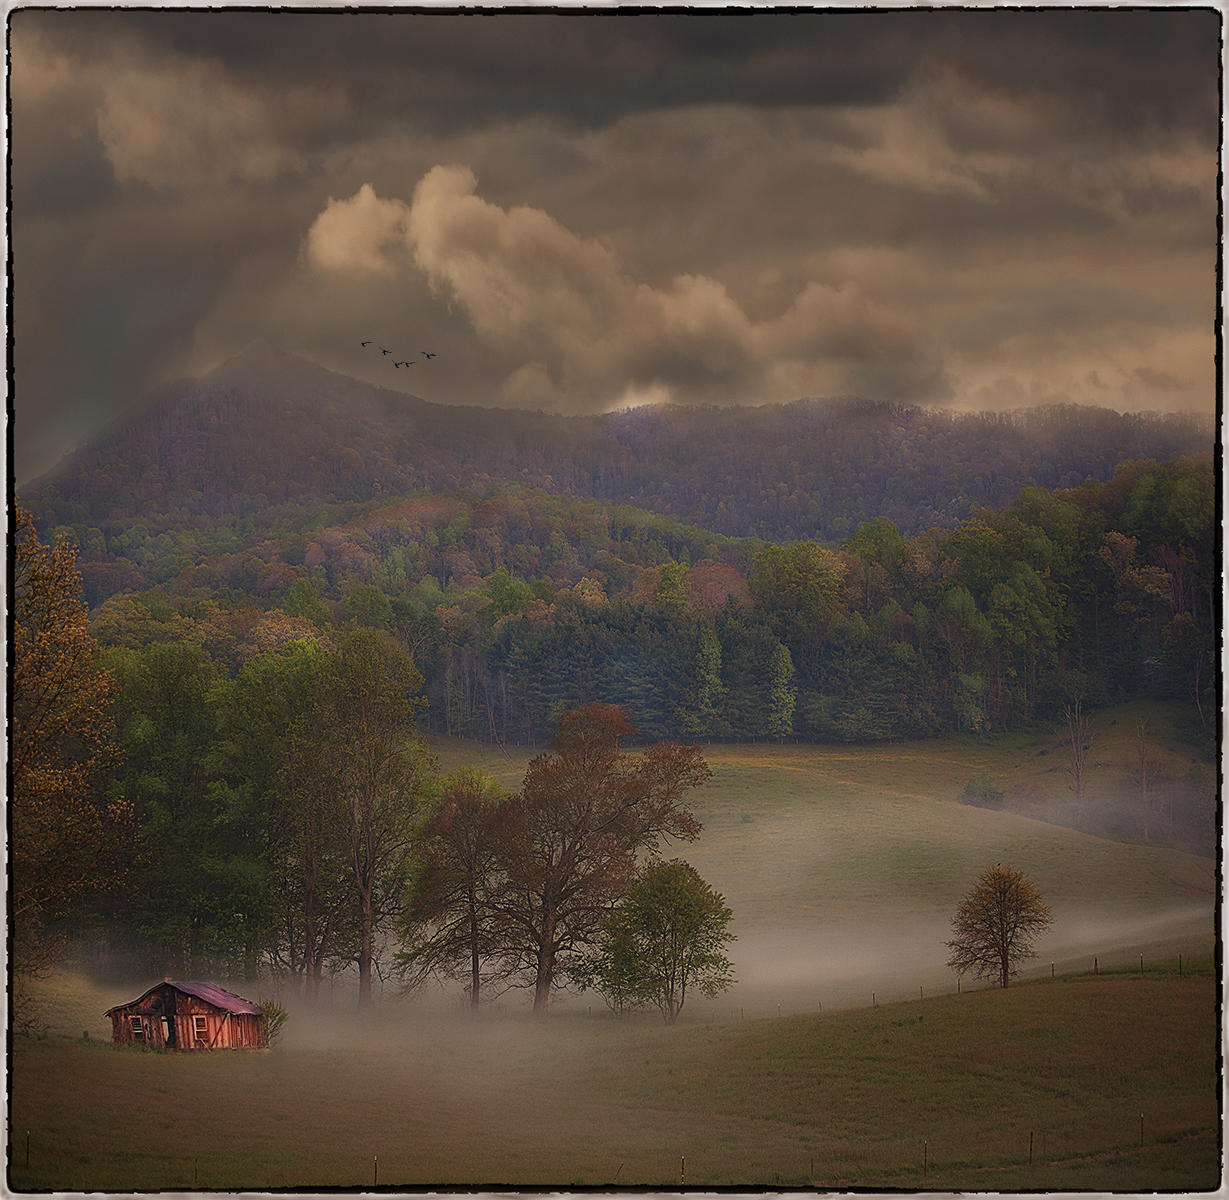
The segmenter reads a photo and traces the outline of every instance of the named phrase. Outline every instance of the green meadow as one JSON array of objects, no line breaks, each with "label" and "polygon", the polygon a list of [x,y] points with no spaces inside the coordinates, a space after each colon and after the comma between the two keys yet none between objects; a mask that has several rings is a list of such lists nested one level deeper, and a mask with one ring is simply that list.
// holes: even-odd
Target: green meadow
[{"label": "green meadow", "polygon": [[[1215,1189],[1221,1180],[1214,860],[1170,848],[1113,841],[1010,811],[1013,799],[1067,798],[1057,734],[1032,732],[1003,739],[846,748],[744,745],[707,746],[713,781],[695,797],[705,829],[697,843],[666,850],[692,862],[734,909],[736,987],[715,1002],[692,999],[673,1029],[644,1014],[616,1019],[597,997],[561,995],[547,1021],[532,1021],[526,994],[509,991],[474,1021],[463,1017],[449,992],[405,1001],[387,985],[375,1017],[360,1022],[339,990],[322,1012],[293,1009],[284,1040],[268,1052],[191,1056],[112,1048],[103,1010],[149,985],[144,979],[104,987],[67,971],[41,984],[47,1035],[12,1040],[9,1185],[19,1191],[424,1187],[731,1187],[1127,1191]],[[978,873],[997,860],[1018,866],[1036,882],[1056,918],[1018,983],[1004,992],[956,979],[944,965],[951,912]],[[1129,785],[1131,712],[1100,714],[1088,804],[1114,804]],[[530,752],[453,743],[439,747],[443,767],[475,761],[515,788]],[[966,781],[984,773],[1002,782],[1007,808],[998,812],[957,803]],[[1171,774],[1197,766],[1194,752],[1163,728],[1155,740]]]}]

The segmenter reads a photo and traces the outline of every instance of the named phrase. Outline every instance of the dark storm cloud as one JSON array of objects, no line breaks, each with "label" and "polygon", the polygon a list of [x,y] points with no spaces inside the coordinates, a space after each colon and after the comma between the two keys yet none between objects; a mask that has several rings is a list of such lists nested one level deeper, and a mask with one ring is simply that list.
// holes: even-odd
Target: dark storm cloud
[{"label": "dark storm cloud", "polygon": [[[732,404],[847,391],[986,406],[1060,398],[1124,405],[1211,404],[1220,17],[1216,10],[1105,10],[561,12],[293,12],[18,10],[10,15],[14,388],[19,475],[29,475],[164,374],[199,369],[263,336],[338,368],[390,383],[353,348],[371,331],[411,329],[444,348],[434,375],[413,381],[431,400],[536,404],[577,412],[657,398]],[[463,217],[422,201],[427,180]]]}]

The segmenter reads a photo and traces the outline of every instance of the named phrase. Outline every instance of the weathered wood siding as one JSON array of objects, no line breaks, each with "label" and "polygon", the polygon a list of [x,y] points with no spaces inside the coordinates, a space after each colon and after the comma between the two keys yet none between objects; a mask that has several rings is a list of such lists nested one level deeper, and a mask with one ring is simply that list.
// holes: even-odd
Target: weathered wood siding
[{"label": "weathered wood siding", "polygon": [[209,1050],[235,1048],[258,1048],[268,1045],[262,1016],[224,1011],[168,984],[163,984],[137,1002],[115,1008],[111,1013],[113,1043],[129,1045],[145,1044],[161,1048],[183,1050]]}]

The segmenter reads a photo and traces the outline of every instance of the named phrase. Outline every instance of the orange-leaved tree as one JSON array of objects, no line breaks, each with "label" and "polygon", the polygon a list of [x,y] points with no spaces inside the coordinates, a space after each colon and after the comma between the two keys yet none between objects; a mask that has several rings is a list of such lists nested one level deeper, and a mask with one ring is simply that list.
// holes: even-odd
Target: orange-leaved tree
[{"label": "orange-leaved tree", "polygon": [[75,549],[62,537],[49,547],[40,542],[30,513],[16,508],[12,568],[11,816],[10,862],[15,969],[34,972],[51,964],[56,941],[47,934],[45,922],[65,914],[82,896],[114,886],[121,869],[122,849],[131,831],[131,809],[124,800],[99,801],[92,785],[96,775],[113,757],[111,706],[115,691],[113,677],[99,665],[99,646],[90,633]]},{"label": "orange-leaved tree", "polygon": [[687,793],[710,778],[710,770],[696,747],[660,741],[636,755],[623,750],[623,742],[636,733],[622,707],[592,702],[562,715],[551,753],[538,756],[530,763],[521,792],[511,800],[500,851],[508,887],[498,906],[497,919],[527,981],[533,982],[535,1014],[546,1012],[552,990],[571,953],[588,948],[600,937],[603,920],[633,879],[637,853],[653,853],[666,837],[694,841],[701,827],[684,800]]},{"label": "orange-leaved tree", "polygon": [[952,954],[946,964],[962,975],[969,972],[980,978],[996,979],[1004,989],[1018,972],[1020,960],[1035,956],[1034,941],[1052,922],[1051,914],[1034,885],[1016,868],[997,864],[982,873],[971,890],[960,903],[953,921],[954,938],[946,943]]}]

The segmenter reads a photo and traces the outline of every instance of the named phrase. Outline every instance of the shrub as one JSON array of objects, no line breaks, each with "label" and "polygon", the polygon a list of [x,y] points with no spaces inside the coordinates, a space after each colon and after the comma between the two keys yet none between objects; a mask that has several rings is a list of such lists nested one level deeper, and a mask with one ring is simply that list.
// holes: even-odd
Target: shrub
[{"label": "shrub", "polygon": [[1003,790],[987,775],[984,774],[971,778],[958,798],[960,802],[984,808],[997,809],[1002,807],[1004,796]]},{"label": "shrub", "polygon": [[288,1015],[287,1010],[274,999],[261,999],[257,1005],[262,1012],[269,1046],[273,1046],[280,1036]]}]

